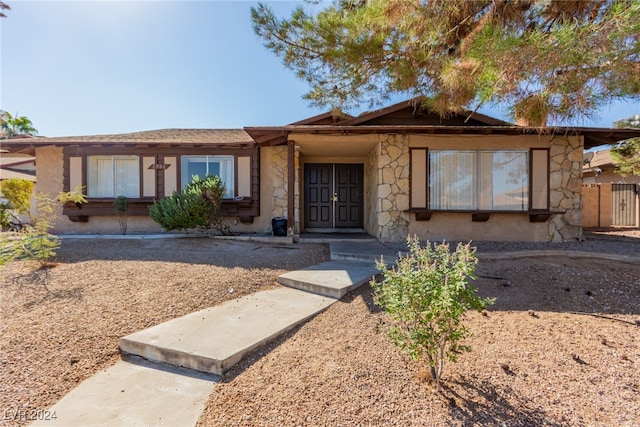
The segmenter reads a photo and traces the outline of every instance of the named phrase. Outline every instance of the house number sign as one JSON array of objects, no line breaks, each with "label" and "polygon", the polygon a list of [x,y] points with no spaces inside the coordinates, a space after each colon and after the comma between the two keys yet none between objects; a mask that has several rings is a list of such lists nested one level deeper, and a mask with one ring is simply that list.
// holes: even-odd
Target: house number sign
[{"label": "house number sign", "polygon": [[164,170],[168,169],[171,165],[172,164],[151,164],[148,168],[148,169],[153,170]]}]

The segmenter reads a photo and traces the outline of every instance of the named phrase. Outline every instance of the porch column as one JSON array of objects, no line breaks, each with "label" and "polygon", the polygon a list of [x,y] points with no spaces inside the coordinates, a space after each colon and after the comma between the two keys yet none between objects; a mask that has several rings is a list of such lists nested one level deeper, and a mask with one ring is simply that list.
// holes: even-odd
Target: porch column
[{"label": "porch column", "polygon": [[295,228],[295,155],[294,141],[287,138],[287,233],[290,229],[292,234],[294,234]]}]

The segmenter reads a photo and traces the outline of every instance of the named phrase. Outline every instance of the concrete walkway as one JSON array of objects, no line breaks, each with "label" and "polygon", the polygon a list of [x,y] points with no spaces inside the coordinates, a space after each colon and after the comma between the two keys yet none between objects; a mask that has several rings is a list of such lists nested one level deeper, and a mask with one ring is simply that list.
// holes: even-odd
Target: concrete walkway
[{"label": "concrete walkway", "polygon": [[65,396],[48,411],[56,415],[56,420],[36,422],[32,425],[91,426],[194,426],[218,380],[217,375],[222,374],[243,358],[324,310],[349,291],[369,281],[379,273],[373,264],[383,256],[386,262],[395,261],[395,256],[374,238],[356,241],[330,242],[331,261],[304,269],[283,274],[277,280],[286,287],[256,293],[178,318],[122,338],[119,345],[124,358],[115,365],[85,381]]}]

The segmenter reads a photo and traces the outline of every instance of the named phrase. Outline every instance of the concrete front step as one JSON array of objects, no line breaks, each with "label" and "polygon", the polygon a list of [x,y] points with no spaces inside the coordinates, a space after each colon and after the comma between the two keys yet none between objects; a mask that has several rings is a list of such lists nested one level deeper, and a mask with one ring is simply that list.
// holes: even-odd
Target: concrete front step
[{"label": "concrete front step", "polygon": [[291,271],[281,275],[277,279],[280,284],[293,288],[335,298],[340,298],[350,291],[368,282],[379,273],[372,262],[342,261],[330,261],[305,268],[301,270]]},{"label": "concrete front step", "polygon": [[288,331],[326,308],[337,300],[288,288],[280,288],[256,293],[175,319],[125,337],[120,340],[120,348],[122,352],[142,357],[148,360],[215,374],[222,374],[239,361],[247,354]]},{"label": "concrete front step", "polygon": [[387,264],[394,263],[399,254],[394,253],[378,241],[375,241],[358,242],[350,241],[338,241],[330,243],[331,260],[338,261],[358,261],[370,263],[372,266],[383,258]]},{"label": "concrete front step", "polygon": [[49,409],[39,414],[40,420],[30,425],[38,427],[54,426],[77,427],[107,426],[111,427],[150,426],[195,426],[218,379],[212,375],[152,364],[138,359],[135,363],[119,361],[113,366],[84,381]]}]

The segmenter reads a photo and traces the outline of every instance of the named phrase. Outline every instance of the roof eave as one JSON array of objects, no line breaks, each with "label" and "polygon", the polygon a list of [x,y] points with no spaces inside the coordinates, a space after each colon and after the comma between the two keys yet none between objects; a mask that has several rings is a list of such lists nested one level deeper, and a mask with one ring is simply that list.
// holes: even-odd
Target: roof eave
[{"label": "roof eave", "polygon": [[541,129],[537,127],[526,127],[514,125],[502,126],[453,126],[431,125],[313,125],[289,125],[274,127],[246,127],[245,131],[251,136],[258,145],[264,146],[285,144],[290,134],[347,134],[386,133],[405,134],[409,133],[422,134],[456,134],[505,135],[530,135],[537,134],[548,135],[585,136],[585,148],[590,148],[600,145],[611,144],[634,137],[640,137],[640,129],[581,128],[575,127],[549,127]]}]

